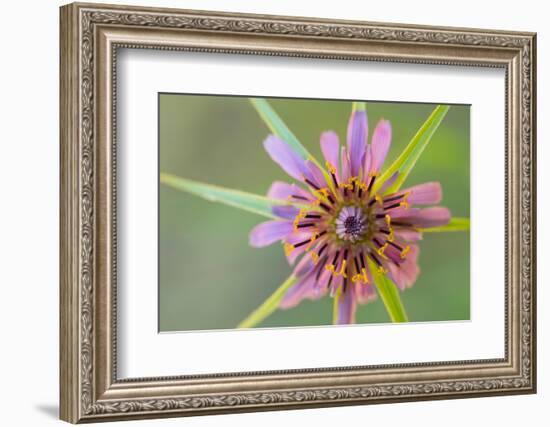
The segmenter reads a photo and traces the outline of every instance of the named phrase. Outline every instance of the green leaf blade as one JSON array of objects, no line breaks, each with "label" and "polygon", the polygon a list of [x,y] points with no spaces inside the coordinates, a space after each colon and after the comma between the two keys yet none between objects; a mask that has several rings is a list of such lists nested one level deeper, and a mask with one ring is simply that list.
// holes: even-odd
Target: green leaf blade
[{"label": "green leaf blade", "polygon": [[[268,101],[262,98],[249,98],[252,105],[273,134],[277,136],[287,143],[293,150],[305,160],[310,160],[321,170],[330,188],[333,186],[330,176],[323,165],[307,150],[299,140],[286,125],[284,122],[271,106]],[[356,108],[355,102],[352,108]],[[364,103],[356,103],[359,104],[363,104],[364,109]]]},{"label": "green leaf blade", "polygon": [[399,291],[396,285],[384,274],[378,272],[376,267],[370,259],[368,261],[370,269],[373,273],[373,277],[377,291],[381,299],[390,318],[393,323],[401,323],[408,322],[408,318],[400,297]]},{"label": "green leaf blade", "polygon": [[290,147],[304,159],[313,159],[313,157],[286,125],[280,117],[266,100],[262,98],[251,98],[250,101],[260,116],[273,134],[277,136],[289,144]]},{"label": "green leaf blade", "polygon": [[269,296],[264,302],[236,327],[240,329],[245,328],[253,328],[259,324],[275,311],[277,310],[280,302],[289,288],[294,285],[297,279],[294,275],[291,275],[276,289],[274,293]]},{"label": "green leaf blade", "polygon": [[427,232],[455,232],[468,231],[470,228],[470,218],[454,217],[450,219],[448,224],[443,226],[428,228],[421,228],[420,231],[424,233]]},{"label": "green leaf blade", "polygon": [[358,102],[354,101],[352,104],[352,112],[355,111],[366,111],[366,103],[364,102]]},{"label": "green leaf blade", "polygon": [[405,181],[441,123],[445,117],[450,107],[447,105],[438,105],[433,111],[400,155],[381,176],[375,185],[373,191],[376,192],[386,180],[390,178],[395,172],[400,172],[395,182],[385,190],[385,194],[390,194],[399,190]]},{"label": "green leaf blade", "polygon": [[[278,205],[291,205],[300,208],[307,206],[287,201],[270,198],[237,190],[225,188],[195,181],[164,173],[160,173],[160,180],[161,183],[172,188],[192,194],[212,202],[216,202],[224,204],[273,219],[279,219],[272,211],[273,206]],[[313,208],[308,206],[308,210]]]}]

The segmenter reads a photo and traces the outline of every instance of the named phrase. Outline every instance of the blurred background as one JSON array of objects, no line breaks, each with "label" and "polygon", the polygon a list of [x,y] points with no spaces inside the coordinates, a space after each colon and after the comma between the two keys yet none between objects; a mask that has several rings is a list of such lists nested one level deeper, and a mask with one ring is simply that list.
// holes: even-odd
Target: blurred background
[{"label": "blurred background", "polygon": [[[248,246],[248,236],[251,229],[266,218],[200,198],[160,185],[159,262],[159,329],[164,332],[204,329],[232,329],[270,295],[292,273],[279,243],[259,250]],[[264,195],[274,180],[292,180],[267,155],[262,144],[269,131],[246,97],[205,96],[178,94],[159,94],[160,171],[195,180]],[[414,286],[401,294],[410,322],[464,320],[470,319],[469,232],[452,233],[426,233],[420,244],[420,275]],[[427,181],[439,181],[443,188],[443,206],[449,207],[453,216],[470,217],[469,105],[453,105],[406,182],[405,187]],[[269,102],[309,151],[320,159],[319,137],[322,131],[335,130],[344,144],[351,105],[349,101],[285,99],[270,98]],[[433,104],[399,103],[366,101],[369,124],[369,139],[378,120],[382,118],[392,121],[393,141],[385,166],[389,165],[407,144],[434,108]],[[317,301],[304,301],[297,308],[277,311],[258,327],[330,325],[332,321],[332,299],[324,298]],[[375,302],[358,306],[357,323],[390,322],[383,305],[378,298]]]}]

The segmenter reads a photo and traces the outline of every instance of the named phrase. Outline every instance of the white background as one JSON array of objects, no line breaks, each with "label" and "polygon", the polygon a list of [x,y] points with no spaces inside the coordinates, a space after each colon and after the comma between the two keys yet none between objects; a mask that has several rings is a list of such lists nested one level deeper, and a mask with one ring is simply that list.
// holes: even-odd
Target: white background
[{"label": "white background", "polygon": [[[0,316],[2,347],[0,362],[2,424],[34,426],[56,425],[58,393],[58,167],[58,1],[41,1],[11,2],[3,5],[2,38],[2,62],[0,84],[1,126],[0,179],[2,191],[2,207],[0,214],[1,285]],[[323,409],[259,413],[171,420],[130,422],[123,425],[181,425],[194,426],[235,425],[245,426],[290,424],[335,425],[346,423],[388,425],[406,422],[408,426],[521,425],[546,425],[550,400],[550,378],[547,367],[550,351],[550,339],[547,335],[550,313],[546,307],[550,294],[545,286],[550,271],[541,252],[538,276],[539,284],[539,394],[535,395]],[[547,78],[550,73],[549,38],[544,2],[530,1],[516,2],[496,1],[484,2],[463,0],[443,7],[440,1],[402,1],[369,3],[350,0],[313,2],[290,0],[260,2],[232,0],[142,1],[134,0],[137,4],[235,11],[413,23],[538,31],[539,118],[550,115]],[[550,171],[539,168],[539,243],[550,231],[542,219],[550,214],[550,205],[543,196],[550,177]],[[549,139],[547,122],[539,119],[539,165],[550,161],[550,149],[541,142]]]},{"label": "white background", "polygon": [[[486,247],[504,247],[504,209],[504,69],[451,67],[341,61],[322,61],[307,59],[218,55],[144,50],[123,50],[118,57],[117,127],[120,165],[119,172],[117,292],[119,320],[118,374],[121,378],[183,375],[207,373],[297,369],[304,368],[500,358],[504,356],[504,257],[485,258]],[[157,168],[158,145],[157,102],[158,92],[234,94],[250,94],[254,95],[435,102],[460,104],[471,103],[471,177],[473,183],[471,194],[471,321],[389,325],[362,325],[309,328],[290,328],[195,332],[185,334],[158,334],[157,203],[158,199]],[[224,358],[212,358],[212,345],[224,349]],[[486,174],[486,158],[493,162],[492,174]],[[383,346],[372,346],[377,342],[384,342]]]}]

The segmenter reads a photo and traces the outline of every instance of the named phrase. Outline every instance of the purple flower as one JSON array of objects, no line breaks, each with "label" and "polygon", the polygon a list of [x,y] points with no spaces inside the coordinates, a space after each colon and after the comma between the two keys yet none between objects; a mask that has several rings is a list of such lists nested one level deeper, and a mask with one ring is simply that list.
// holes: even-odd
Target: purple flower
[{"label": "purple flower", "polygon": [[347,146],[341,146],[336,132],[324,132],[319,140],[326,163],[326,170],[311,160],[305,160],[284,141],[273,134],[267,137],[263,145],[271,158],[299,183],[274,182],[268,192],[268,197],[300,203],[304,207],[300,209],[293,205],[282,205],[272,208],[278,219],[259,224],[250,232],[250,245],[261,248],[281,240],[289,263],[295,264],[294,271],[297,281],[286,293],[280,303],[280,309],[294,307],[304,299],[316,299],[328,294],[332,296],[338,295],[338,324],[354,323],[357,304],[367,303],[376,297],[373,274],[384,274],[402,290],[413,285],[419,273],[418,261],[419,249],[416,243],[422,236],[421,229],[446,225],[450,219],[450,211],[442,207],[418,208],[422,205],[435,205],[441,201],[442,191],[439,182],[430,182],[387,194],[387,190],[397,178],[397,173],[380,183],[381,170],[391,143],[391,127],[389,121],[381,120],[375,128],[369,144],[368,140],[368,125],[366,111],[355,110],[350,117],[347,134]]}]

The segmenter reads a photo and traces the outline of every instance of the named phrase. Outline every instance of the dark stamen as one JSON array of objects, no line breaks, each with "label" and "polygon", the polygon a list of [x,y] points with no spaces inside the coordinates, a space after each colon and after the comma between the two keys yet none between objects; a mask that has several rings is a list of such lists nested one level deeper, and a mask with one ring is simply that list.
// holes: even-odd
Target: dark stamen
[{"label": "dark stamen", "polygon": [[313,223],[305,223],[297,225],[297,228],[305,228],[310,227],[316,225]]},{"label": "dark stamen", "polygon": [[403,248],[395,243],[394,242],[388,241],[388,243],[400,251],[403,251]]},{"label": "dark stamen", "polygon": [[347,277],[344,277],[343,287],[343,291],[345,294],[347,286],[347,281],[348,281]]},{"label": "dark stamen", "polygon": [[389,230],[381,229],[378,231],[384,234],[389,235],[392,233]]},{"label": "dark stamen", "polygon": [[327,284],[327,288],[330,288],[332,281],[333,277],[332,273],[329,278],[329,280]]},{"label": "dark stamen", "polygon": [[324,235],[325,233],[326,235],[326,230],[323,231],[317,235],[317,239],[318,238]]},{"label": "dark stamen", "polygon": [[373,175],[367,189],[368,192],[370,193],[371,190],[376,178],[376,175]]},{"label": "dark stamen", "polygon": [[317,190],[319,190],[319,187],[312,182],[306,178],[304,178],[305,182],[312,187]]},{"label": "dark stamen", "polygon": [[309,200],[305,197],[297,195],[292,195],[290,196],[296,199],[303,200],[307,200],[305,201]]},{"label": "dark stamen", "polygon": [[330,211],[330,207],[323,203],[320,203],[320,205],[318,205],[328,212]]},{"label": "dark stamen", "polygon": [[410,223],[399,221],[392,221],[392,223],[391,224],[395,226],[412,227],[412,224]]},{"label": "dark stamen", "polygon": [[358,196],[360,199],[362,196],[362,191],[363,191],[362,187],[359,187]]},{"label": "dark stamen", "polygon": [[308,243],[310,243],[311,239],[306,239],[308,240],[305,240],[301,242],[297,243],[293,245],[295,249],[296,248],[297,248],[304,245]]},{"label": "dark stamen", "polygon": [[361,266],[362,268],[366,268],[365,263],[364,253],[362,251],[361,254],[361,258],[360,256]]},{"label": "dark stamen", "polygon": [[306,218],[313,219],[317,219],[321,218],[321,215],[315,214],[308,214],[304,217]]},{"label": "dark stamen", "polygon": [[318,253],[319,256],[321,256],[321,255],[327,246],[329,244],[325,243],[320,249]]},{"label": "dark stamen", "polygon": [[360,271],[359,263],[356,256],[355,258],[354,256],[354,262],[357,273],[361,272]]},{"label": "dark stamen", "polygon": [[371,206],[376,202],[376,198],[374,198],[369,202],[368,206],[370,207]]},{"label": "dark stamen", "polygon": [[331,174],[335,187],[338,187],[338,183],[336,177],[334,173],[331,173]]},{"label": "dark stamen", "polygon": [[384,210],[387,210],[385,211],[401,206],[401,203],[396,203],[394,204],[393,204],[389,206],[384,208]]},{"label": "dark stamen", "polygon": [[380,268],[382,265],[380,261],[376,256],[374,253],[370,252],[369,253],[369,254],[371,257]]},{"label": "dark stamen", "polygon": [[339,251],[337,251],[332,262],[332,266],[333,264],[336,268],[336,263],[339,256]]},{"label": "dark stamen", "polygon": [[331,195],[327,195],[328,200],[333,204],[335,203],[335,201],[333,197]]},{"label": "dark stamen", "polygon": [[400,194],[402,195],[399,195],[387,198],[384,199],[384,203],[390,202],[396,200],[398,200],[404,197],[404,194]]},{"label": "dark stamen", "polygon": [[377,214],[376,217],[378,219],[385,218],[386,214]]},{"label": "dark stamen", "polygon": [[383,244],[376,238],[373,239],[374,242],[379,248],[383,246]]},{"label": "dark stamen", "polygon": [[326,262],[327,258],[328,257],[323,257],[319,263],[318,272],[317,270],[316,277],[316,281],[318,281],[320,277],[320,276],[325,269],[323,268]]}]

